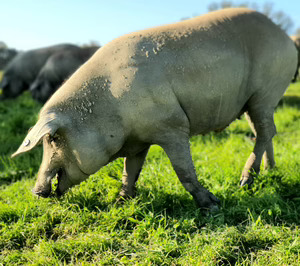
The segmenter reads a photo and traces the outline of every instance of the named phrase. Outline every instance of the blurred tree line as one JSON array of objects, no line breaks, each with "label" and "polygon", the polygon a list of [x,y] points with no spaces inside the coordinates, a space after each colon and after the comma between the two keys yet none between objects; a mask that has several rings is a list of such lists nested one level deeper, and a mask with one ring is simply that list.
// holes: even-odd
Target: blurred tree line
[{"label": "blurred tree line", "polygon": [[[271,2],[266,2],[260,5],[254,2],[242,2],[238,3],[231,1],[225,0],[223,0],[219,2],[212,2],[208,7],[208,11],[213,11],[226,8],[235,7],[247,7],[258,11],[264,14],[270,18],[275,24],[279,25],[282,29],[288,33],[291,33],[294,23],[290,16],[280,10],[278,11],[274,9],[274,4]],[[298,27],[297,31],[296,29],[296,34],[300,34],[300,28]]]},{"label": "blurred tree line", "polygon": [[256,3],[243,2],[241,3],[234,3],[231,1],[224,0],[220,2],[212,2],[208,7],[208,11],[213,11],[225,8],[236,7],[248,7],[252,9],[256,10],[264,14],[270,18],[273,22],[280,26],[283,30],[287,32],[291,31],[291,30],[294,25],[294,24],[291,18],[286,14],[282,11],[278,11],[274,10],[274,4],[270,2],[266,2],[260,6]]},{"label": "blurred tree line", "polygon": [[79,46],[83,47],[101,47],[100,43],[98,41],[92,40],[87,43],[85,43]]}]

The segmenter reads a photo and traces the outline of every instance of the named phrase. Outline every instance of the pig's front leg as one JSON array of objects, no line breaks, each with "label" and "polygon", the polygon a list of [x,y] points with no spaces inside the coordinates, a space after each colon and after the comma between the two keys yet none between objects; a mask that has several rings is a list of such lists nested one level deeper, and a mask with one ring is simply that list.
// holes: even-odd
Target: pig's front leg
[{"label": "pig's front leg", "polygon": [[149,147],[134,156],[129,156],[124,159],[124,166],[122,180],[122,188],[120,194],[120,196],[126,198],[135,196],[135,184],[138,179],[140,173],[148,151]]},{"label": "pig's front leg", "polygon": [[214,210],[214,211],[218,209],[217,205],[221,202],[210,192],[201,185],[198,181],[194,167],[191,155],[190,150],[189,138],[183,133],[181,134],[177,134],[169,137],[167,142],[161,145],[167,154],[180,181],[185,188],[193,197],[199,207],[203,209]]}]

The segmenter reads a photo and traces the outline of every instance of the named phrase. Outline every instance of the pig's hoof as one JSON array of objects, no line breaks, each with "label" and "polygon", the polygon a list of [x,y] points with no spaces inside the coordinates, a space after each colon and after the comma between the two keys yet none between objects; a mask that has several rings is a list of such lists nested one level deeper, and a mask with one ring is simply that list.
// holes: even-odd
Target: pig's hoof
[{"label": "pig's hoof", "polygon": [[219,209],[218,205],[220,204],[220,200],[210,192],[206,190],[198,193],[197,194],[195,198],[197,205],[203,210],[210,212],[218,212],[219,210]]},{"label": "pig's hoof", "polygon": [[130,193],[127,191],[122,189],[119,194],[118,199],[117,197],[117,202],[120,202],[121,203],[126,201],[127,200],[131,199],[135,197],[135,192]]},{"label": "pig's hoof", "polygon": [[127,198],[127,199],[130,198],[134,198],[136,194],[135,192],[130,193],[126,191],[124,191],[122,190],[119,194],[120,197]]},{"label": "pig's hoof", "polygon": [[242,178],[240,180],[240,186],[242,187],[246,185],[248,185],[250,187],[254,182],[254,178],[251,176],[242,176]]},{"label": "pig's hoof", "polygon": [[125,203],[127,199],[119,195],[116,200],[116,203],[119,204],[124,204]]}]

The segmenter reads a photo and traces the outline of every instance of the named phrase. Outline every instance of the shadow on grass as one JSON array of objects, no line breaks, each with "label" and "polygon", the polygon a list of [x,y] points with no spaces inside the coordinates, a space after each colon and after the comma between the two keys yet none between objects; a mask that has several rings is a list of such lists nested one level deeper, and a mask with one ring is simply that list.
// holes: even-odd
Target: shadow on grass
[{"label": "shadow on grass", "polygon": [[251,261],[255,260],[256,254],[262,251],[268,251],[280,241],[279,239],[264,237],[260,238],[254,235],[253,237],[248,239],[242,233],[236,238],[232,239],[230,245],[235,248],[235,252],[230,252],[231,250],[224,248],[224,250],[220,250],[215,260],[217,261],[216,265],[235,265],[239,262],[244,260],[245,261],[249,260],[249,266]]},{"label": "shadow on grass", "polygon": [[68,194],[64,195],[60,200],[64,200],[65,196],[67,198],[67,203],[73,205],[82,210],[95,211],[103,211],[107,212],[111,209],[109,207],[117,200],[115,199],[109,202],[105,201],[103,201],[100,193],[94,192],[87,194],[89,195],[82,193],[77,194],[70,192],[66,192],[70,194]]},{"label": "shadow on grass", "polygon": [[218,226],[221,225],[236,226],[245,223],[245,221],[249,222],[249,210],[255,218],[260,217],[269,224],[280,225],[290,225],[297,224],[299,220],[300,210],[299,202],[300,180],[294,180],[290,182],[284,181],[284,176],[277,173],[266,176],[259,176],[255,181],[254,187],[250,189],[246,188],[240,188],[237,184],[235,189],[215,195],[221,200],[220,213],[223,219],[210,219],[213,217],[199,210],[196,205],[193,199],[188,192],[181,194],[174,193],[170,194],[165,192],[162,188],[151,188],[139,187],[137,190],[137,197],[134,199],[128,199],[123,203],[118,202],[118,192],[115,192],[114,196],[107,200],[102,193],[94,191],[85,192],[67,195],[67,202],[76,205],[81,209],[86,209],[90,211],[100,211],[109,212],[116,204],[120,207],[127,202],[133,201],[137,201],[143,205],[147,210],[152,212],[154,216],[163,213],[168,217],[174,219],[195,219],[199,220],[198,226],[200,228],[207,223]]},{"label": "shadow on grass", "polygon": [[228,196],[224,202],[223,200],[224,206],[223,210],[225,223],[231,226],[235,226],[249,221],[249,217],[252,216],[252,223],[258,220],[261,220],[268,224],[275,225],[283,225],[292,226],[299,223],[300,215],[300,208],[299,203],[300,199],[299,195],[300,187],[300,180],[294,180],[289,182],[285,181],[283,175],[277,173],[258,176],[255,181],[254,186],[250,189],[246,187],[240,188],[234,193]]},{"label": "shadow on grass", "polygon": [[287,106],[294,107],[298,109],[300,109],[300,96],[294,95],[287,95],[283,97],[280,101],[278,105],[278,107]]},{"label": "shadow on grass", "polygon": [[[167,193],[161,188],[152,188],[138,187],[137,199],[129,199],[122,204],[116,204],[118,192],[109,192],[115,194],[108,200],[103,200],[105,192],[99,193],[96,187],[74,193],[70,192],[63,199],[63,205],[72,205],[80,217],[82,211],[95,212],[105,212],[105,215],[112,215],[111,221],[114,231],[131,233],[140,228],[145,227],[145,233],[148,229],[155,230],[165,224],[164,229],[170,229],[178,238],[182,237],[183,241],[187,241],[184,235],[199,234],[200,230],[208,230],[228,234],[228,246],[236,248],[236,252],[231,252],[230,248],[219,251],[216,260],[216,265],[233,265],[242,259],[246,260],[261,251],[269,250],[281,240],[268,235],[259,237],[259,233],[249,232],[254,235],[245,234],[251,224],[256,224],[259,218],[265,223],[278,226],[296,225],[299,220],[300,207],[296,206],[298,194],[300,187],[300,180],[289,183],[283,180],[283,176],[276,172],[267,176],[258,177],[252,191],[245,188],[237,189],[236,193],[228,192],[227,196],[218,195],[224,207],[219,216],[206,216],[197,207],[189,193]],[[62,213],[58,213],[56,219],[51,223],[44,223],[42,227],[46,227],[45,234],[47,238],[55,240],[59,237],[54,229],[63,219]],[[238,233],[227,233],[226,227],[237,227]],[[96,214],[94,218],[88,217],[90,223],[97,222],[100,216]],[[268,194],[270,185],[274,186],[274,193]],[[167,256],[180,257],[180,250],[178,252]],[[136,204],[132,210],[127,211],[132,204]],[[52,216],[44,221],[52,221]],[[179,220],[178,227],[173,227]]]}]

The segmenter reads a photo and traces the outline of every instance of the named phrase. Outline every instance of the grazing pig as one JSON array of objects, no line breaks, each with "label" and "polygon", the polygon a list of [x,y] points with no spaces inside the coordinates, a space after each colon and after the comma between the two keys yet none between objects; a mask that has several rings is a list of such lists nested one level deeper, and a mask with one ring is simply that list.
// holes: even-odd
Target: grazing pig
[{"label": "grazing pig", "polygon": [[4,69],[7,64],[16,56],[17,52],[15,49],[1,48],[0,46],[0,70]]},{"label": "grazing pig", "polygon": [[293,35],[295,36],[291,36],[292,41],[293,40],[296,47],[298,51],[298,64],[297,71],[292,81],[292,82],[296,82],[299,74],[300,62],[300,35]]},{"label": "grazing pig", "polygon": [[297,60],[297,51],[291,39],[277,26],[262,14],[248,9],[236,8],[213,12],[190,20],[129,34],[116,39],[100,49],[58,89],[40,111],[39,119],[13,157],[30,150],[43,140],[44,155],[33,192],[46,198],[51,193],[51,180],[57,175],[58,181],[56,192],[59,196],[74,185],[78,184],[106,164],[119,157],[125,157],[121,196],[133,196],[135,185],[150,145],[158,144],[165,150],[183,186],[193,197],[199,207],[207,209],[216,208],[219,200],[198,182],[191,155],[189,139],[192,135],[202,134],[223,129],[246,111],[256,133],[256,144],[242,172],[241,185],[250,184],[259,171],[263,153],[267,151],[267,159],[272,167],[275,163],[273,158],[272,139],[276,132],[273,117],[274,110],[296,70]]},{"label": "grazing pig", "polygon": [[34,82],[30,85],[30,90],[34,99],[44,104],[50,97],[58,88],[76,69],[90,58],[95,52],[99,47],[93,46],[95,47],[86,47],[79,49],[67,50],[56,53],[49,57],[46,63],[41,70],[38,75]]},{"label": "grazing pig", "polygon": [[48,59],[48,57],[57,52],[67,50],[80,49],[79,47],[74,45],[68,44],[61,44],[43,48],[18,53],[9,63],[5,68],[2,80],[0,84],[0,88],[2,89],[2,93],[0,96],[1,99],[14,98],[20,95],[23,91],[27,90],[36,77],[40,70]]}]

